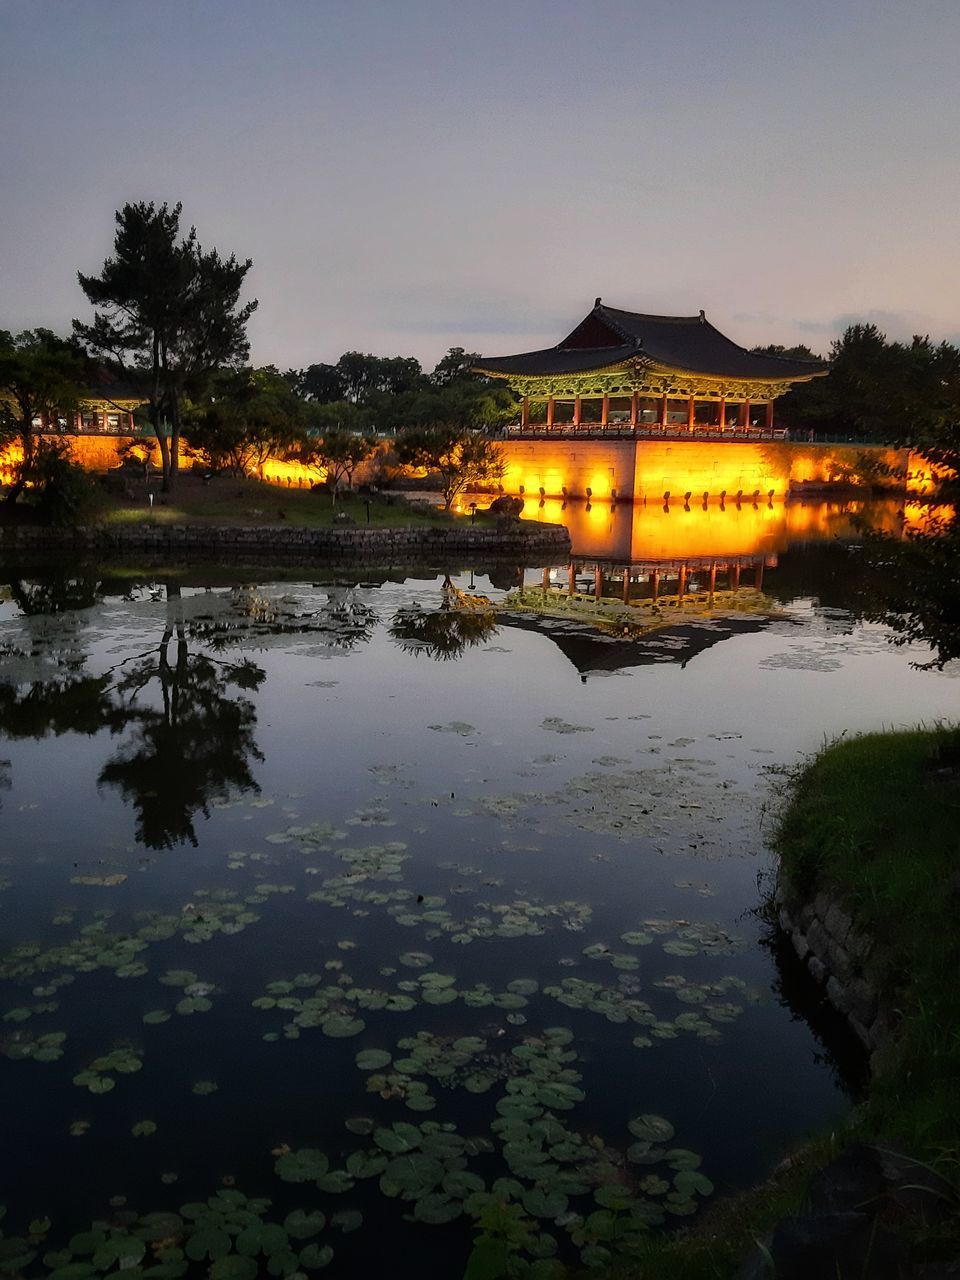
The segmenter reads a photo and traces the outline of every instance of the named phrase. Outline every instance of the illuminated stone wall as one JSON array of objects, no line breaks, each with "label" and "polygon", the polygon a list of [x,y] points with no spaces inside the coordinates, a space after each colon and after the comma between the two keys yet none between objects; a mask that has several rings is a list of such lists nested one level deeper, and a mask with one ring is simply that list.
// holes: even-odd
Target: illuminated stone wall
[{"label": "illuminated stone wall", "polygon": [[561,497],[564,485],[569,495],[583,497],[589,487],[596,499],[608,498],[614,489],[618,497],[629,498],[634,492],[637,444],[632,438],[627,440],[561,441],[510,440],[502,445],[508,468],[501,483],[508,493],[517,494],[522,484],[526,494],[536,495],[542,486],[547,497]]},{"label": "illuminated stone wall", "polygon": [[700,498],[705,491],[715,500],[722,492],[752,494],[757,489],[765,498],[771,489],[780,498],[792,487],[833,482],[860,484],[859,459],[865,453],[893,464],[906,462],[905,455],[875,446],[858,447],[780,442],[659,441],[655,440],[567,441],[511,440],[503,444],[508,466],[502,485],[507,492],[517,494],[522,484],[526,495],[536,495],[542,485],[547,497],[559,497],[566,486],[568,496],[584,497],[589,486],[595,499],[607,498],[614,488],[618,497],[662,501],[665,491],[676,497],[688,492]]}]

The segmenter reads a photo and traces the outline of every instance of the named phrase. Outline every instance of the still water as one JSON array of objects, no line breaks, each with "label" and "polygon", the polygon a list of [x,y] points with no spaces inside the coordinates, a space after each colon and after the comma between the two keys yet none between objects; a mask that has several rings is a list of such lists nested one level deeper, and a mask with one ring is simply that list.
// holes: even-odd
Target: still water
[{"label": "still water", "polygon": [[[577,560],[630,564],[641,593],[657,560],[763,562],[763,600],[729,622],[699,616],[645,639],[618,639],[563,616],[487,610],[517,584],[513,573],[458,566],[447,575],[331,573],[300,583],[201,571],[106,576],[78,571],[5,573],[0,602],[0,1070],[4,1142],[0,1275],[207,1275],[372,1274],[389,1238],[396,1275],[461,1275],[480,1216],[493,1200],[515,1206],[514,1244],[548,1277],[553,1255],[601,1266],[645,1231],[682,1224],[713,1196],[762,1178],[786,1146],[845,1113],[855,1089],[857,1055],[830,1018],[798,1016],[795,976],[758,912],[772,859],[763,847],[779,771],[838,734],[960,715],[956,673],[912,669],[924,653],[891,648],[883,628],[855,622],[847,608],[853,569],[833,540],[850,534],[849,511],[811,508],[792,532],[784,509],[746,511],[709,535],[671,513],[638,512],[605,538],[581,507],[574,533]],[[566,571],[558,566],[547,588],[563,597]]]}]

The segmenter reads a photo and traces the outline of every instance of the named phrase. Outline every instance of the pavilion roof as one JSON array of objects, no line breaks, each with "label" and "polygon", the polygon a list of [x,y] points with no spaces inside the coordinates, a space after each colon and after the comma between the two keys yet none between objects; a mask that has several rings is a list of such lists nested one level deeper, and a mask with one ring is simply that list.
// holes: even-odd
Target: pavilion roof
[{"label": "pavilion roof", "polygon": [[733,342],[707,321],[703,312],[695,316],[666,316],[645,314],[604,306],[598,298],[593,310],[557,346],[543,350],[481,359],[476,366],[478,371],[505,376],[546,376],[567,373],[591,372],[634,360],[667,368],[720,377],[766,380],[808,378],[827,372],[827,366],[821,361],[796,359],[750,352]]}]

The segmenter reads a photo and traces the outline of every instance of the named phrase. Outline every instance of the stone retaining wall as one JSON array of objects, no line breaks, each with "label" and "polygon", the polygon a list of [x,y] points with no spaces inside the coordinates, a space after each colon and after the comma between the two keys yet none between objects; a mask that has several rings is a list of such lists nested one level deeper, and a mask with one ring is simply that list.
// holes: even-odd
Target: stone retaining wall
[{"label": "stone retaining wall", "polygon": [[441,562],[462,556],[509,560],[530,565],[563,562],[570,556],[570,536],[565,526],[506,520],[495,528],[470,526],[399,528],[336,527],[312,529],[292,526],[230,527],[143,524],[114,528],[89,527],[72,529],[19,526],[0,529],[0,554],[90,553],[103,555],[132,553],[239,559],[253,558],[281,561],[291,558],[333,561],[353,560],[380,565],[429,561]]},{"label": "stone retaining wall", "polygon": [[780,926],[789,937],[796,953],[815,981],[823,987],[826,999],[843,1015],[870,1055],[870,1071],[874,1076],[882,1072],[892,1050],[897,1026],[896,1013],[870,976],[871,940],[854,928],[850,915],[826,892],[820,891],[811,899],[802,897],[781,869],[774,900]]}]

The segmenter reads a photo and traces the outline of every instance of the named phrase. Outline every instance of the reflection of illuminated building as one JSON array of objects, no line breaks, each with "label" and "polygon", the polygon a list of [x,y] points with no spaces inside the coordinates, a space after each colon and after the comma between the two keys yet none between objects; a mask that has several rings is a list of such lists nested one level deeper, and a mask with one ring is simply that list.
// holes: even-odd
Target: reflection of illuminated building
[{"label": "reflection of illuminated building", "polygon": [[480,360],[478,371],[507,380],[522,398],[521,429],[539,425],[545,430],[629,428],[633,431],[731,432],[747,438],[752,432],[773,431],[773,401],[794,383],[826,374],[825,363],[749,352],[724,336],[708,322],[702,311],[695,317],[655,316],[607,307],[597,298],[592,312],[554,348]]}]

